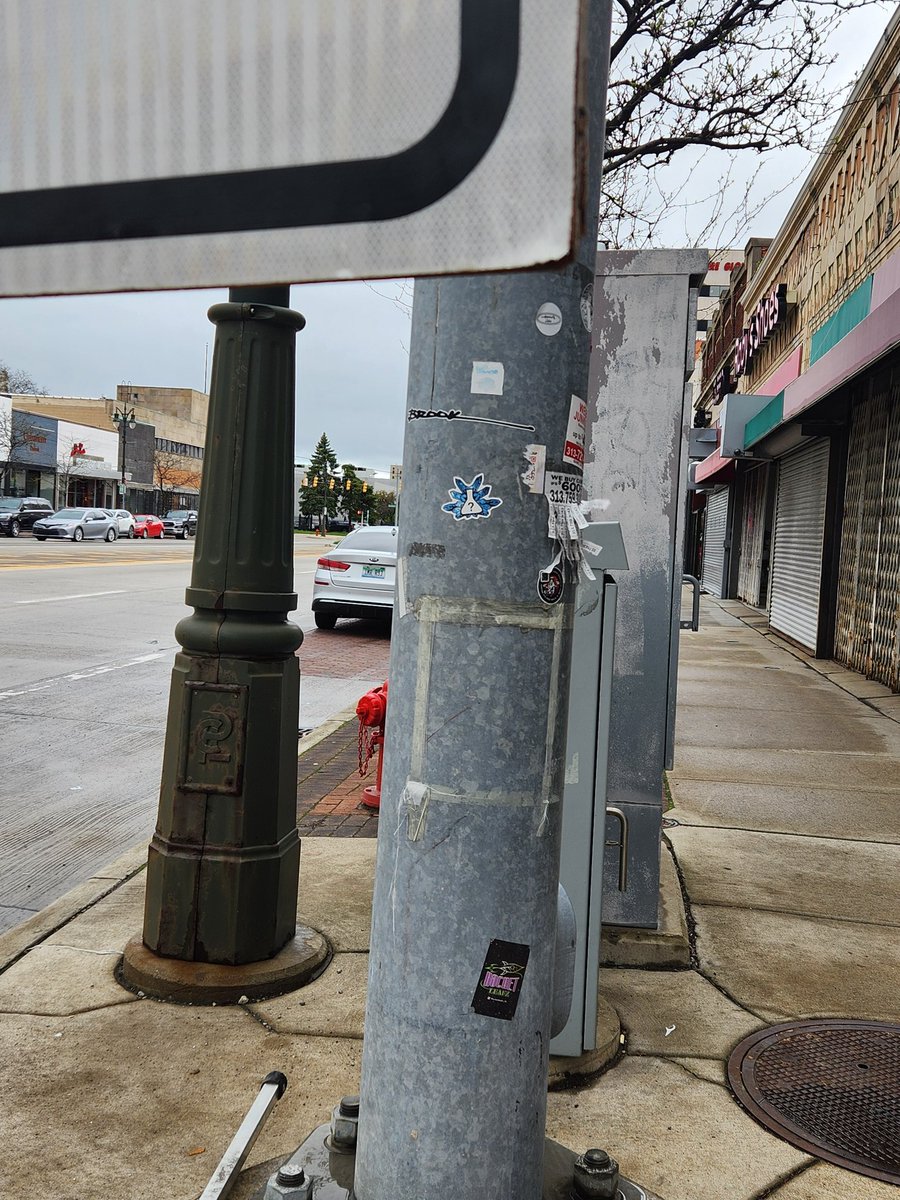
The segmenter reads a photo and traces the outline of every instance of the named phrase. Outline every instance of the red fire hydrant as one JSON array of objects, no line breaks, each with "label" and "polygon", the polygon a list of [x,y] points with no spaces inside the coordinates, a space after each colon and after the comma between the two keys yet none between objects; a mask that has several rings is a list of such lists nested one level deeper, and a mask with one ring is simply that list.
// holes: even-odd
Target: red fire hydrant
[{"label": "red fire hydrant", "polygon": [[365,788],[362,802],[366,806],[376,810],[380,809],[380,801],[383,765],[383,752],[388,690],[388,682],[371,690],[361,697],[358,702],[356,711],[359,722],[358,749],[359,757],[359,775],[365,776],[377,746],[379,753],[376,783]]}]

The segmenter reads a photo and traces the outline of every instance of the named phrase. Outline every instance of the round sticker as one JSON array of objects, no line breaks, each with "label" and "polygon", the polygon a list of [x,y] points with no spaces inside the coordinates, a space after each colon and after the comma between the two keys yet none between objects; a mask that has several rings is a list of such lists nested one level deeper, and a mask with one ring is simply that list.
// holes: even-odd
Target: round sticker
[{"label": "round sticker", "polygon": [[535,318],[535,323],[539,331],[546,336],[552,336],[558,333],[562,325],[562,314],[560,308],[554,303],[546,302],[538,308]]},{"label": "round sticker", "polygon": [[588,283],[583,290],[580,300],[580,308],[581,318],[586,331],[590,333],[592,330],[593,314],[592,291],[593,285]]},{"label": "round sticker", "polygon": [[554,566],[547,572],[541,571],[538,578],[537,590],[540,600],[547,604],[555,604],[561,600],[564,592],[564,578],[562,572],[558,566]]}]

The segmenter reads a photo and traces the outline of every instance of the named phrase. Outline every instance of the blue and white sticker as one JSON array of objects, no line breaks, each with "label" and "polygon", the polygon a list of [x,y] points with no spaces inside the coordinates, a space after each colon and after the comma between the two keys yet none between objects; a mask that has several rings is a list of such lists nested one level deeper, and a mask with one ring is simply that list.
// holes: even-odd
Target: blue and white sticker
[{"label": "blue and white sticker", "polygon": [[458,477],[454,477],[454,488],[448,490],[451,501],[442,505],[442,511],[448,512],[457,520],[484,518],[490,517],[492,511],[503,502],[501,498],[491,496],[491,485],[484,483],[484,474],[476,474],[470,484]]}]

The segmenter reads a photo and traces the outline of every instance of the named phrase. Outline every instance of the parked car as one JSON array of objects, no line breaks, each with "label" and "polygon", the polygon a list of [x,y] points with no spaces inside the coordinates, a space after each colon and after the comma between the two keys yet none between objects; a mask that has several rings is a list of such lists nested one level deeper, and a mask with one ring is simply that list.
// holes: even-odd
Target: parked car
[{"label": "parked car", "polygon": [[86,508],[65,508],[35,522],[33,529],[34,537],[41,542],[47,538],[70,539],[77,542],[83,539],[102,539],[112,543],[118,536],[117,522],[106,510]]},{"label": "parked car", "polygon": [[349,533],[340,543],[318,560],[315,572],[312,605],[315,622],[319,629],[333,629],[339,617],[390,617],[393,610],[397,555],[397,526],[361,526]]},{"label": "parked car", "polygon": [[53,514],[53,506],[48,500],[38,497],[0,497],[0,532],[9,537],[17,537],[21,529],[30,529],[38,519]]},{"label": "parked car", "polygon": [[197,522],[197,510],[172,510],[166,514],[163,520],[164,536],[172,536],[182,539],[196,534]]},{"label": "parked car", "polygon": [[119,536],[131,538],[135,537],[135,518],[131,513],[125,510],[104,510],[115,519]]},{"label": "parked car", "polygon": [[135,529],[135,536],[143,539],[152,538],[162,539],[164,536],[163,520],[153,515],[134,515]]}]

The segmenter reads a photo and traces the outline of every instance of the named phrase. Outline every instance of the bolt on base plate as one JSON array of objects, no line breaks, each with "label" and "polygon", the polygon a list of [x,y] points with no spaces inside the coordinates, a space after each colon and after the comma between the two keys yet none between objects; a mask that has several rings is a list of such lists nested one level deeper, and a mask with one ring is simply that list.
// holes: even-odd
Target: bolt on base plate
[{"label": "bolt on base plate", "polygon": [[[303,1189],[291,1189],[276,1182],[277,1172],[287,1164],[303,1166],[305,1180],[315,1180],[313,1194],[316,1200],[355,1200],[353,1190],[355,1155],[353,1151],[342,1151],[332,1145],[330,1123],[318,1126],[288,1159],[274,1159],[244,1172],[229,1200],[306,1200]],[[571,1200],[573,1169],[577,1153],[548,1138],[545,1142],[542,1200]],[[660,1200],[657,1195],[620,1176],[618,1200]]]}]

